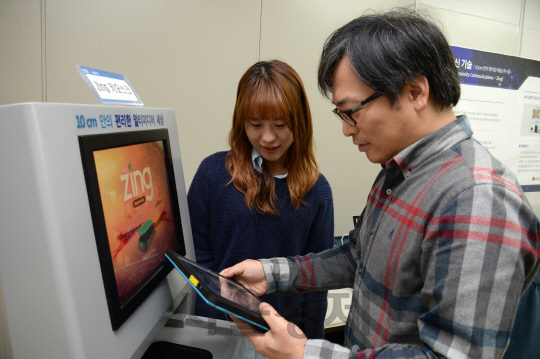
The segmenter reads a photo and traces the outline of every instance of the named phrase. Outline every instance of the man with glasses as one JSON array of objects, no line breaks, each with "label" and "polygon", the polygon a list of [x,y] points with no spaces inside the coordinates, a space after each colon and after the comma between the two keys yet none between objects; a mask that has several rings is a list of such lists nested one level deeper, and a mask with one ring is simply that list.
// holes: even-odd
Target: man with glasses
[{"label": "man with glasses", "polygon": [[237,279],[257,294],[285,290],[302,292],[353,287],[353,296],[345,331],[345,347],[321,340],[306,340],[296,328],[282,318],[267,304],[260,305],[271,330],[263,336],[238,323],[260,353],[270,358],[443,358],[500,358],[506,349],[519,299],[538,271],[538,242],[539,222],[513,174],[509,171],[472,137],[472,132],[465,116],[456,117],[452,108],[459,101],[460,87],[452,53],[442,33],[432,22],[412,11],[400,10],[390,13],[366,15],[352,21],[333,33],[325,44],[319,66],[319,87],[336,105],[334,112],[342,122],[342,130],[372,162],[382,165],[350,242],[321,253],[292,258],[277,258],[243,262],[223,271],[223,275]]}]

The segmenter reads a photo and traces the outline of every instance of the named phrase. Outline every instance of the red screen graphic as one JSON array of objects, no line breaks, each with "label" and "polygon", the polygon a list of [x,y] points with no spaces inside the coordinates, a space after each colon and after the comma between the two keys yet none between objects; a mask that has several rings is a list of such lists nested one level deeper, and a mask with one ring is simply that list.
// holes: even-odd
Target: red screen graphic
[{"label": "red screen graphic", "polygon": [[110,251],[113,264],[120,304],[144,281],[165,258],[164,253],[169,249],[175,249],[176,241],[163,145],[161,141],[152,142],[96,151],[94,156]]}]

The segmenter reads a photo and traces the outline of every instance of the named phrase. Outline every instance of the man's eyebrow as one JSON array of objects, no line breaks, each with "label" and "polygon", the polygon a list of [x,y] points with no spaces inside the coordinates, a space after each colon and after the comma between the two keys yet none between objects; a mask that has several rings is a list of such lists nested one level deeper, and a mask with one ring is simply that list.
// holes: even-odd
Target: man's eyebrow
[{"label": "man's eyebrow", "polygon": [[337,106],[341,106],[348,102],[352,102],[352,99],[351,101],[350,97],[346,97],[342,99],[336,103],[337,102],[332,101],[332,105],[333,103],[337,108]]}]

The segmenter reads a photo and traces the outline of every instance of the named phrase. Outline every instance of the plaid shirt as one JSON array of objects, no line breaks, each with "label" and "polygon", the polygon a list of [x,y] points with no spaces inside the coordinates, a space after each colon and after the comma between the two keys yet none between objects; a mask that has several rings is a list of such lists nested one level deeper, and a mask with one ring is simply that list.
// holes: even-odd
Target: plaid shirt
[{"label": "plaid shirt", "polygon": [[406,148],[386,164],[376,179],[351,242],[320,253],[294,257],[262,260],[271,292],[277,290],[304,291],[353,287],[353,296],[345,331],[345,348],[322,340],[308,340],[303,358],[372,358],[378,355],[385,358],[501,358],[507,345],[518,301],[538,269],[538,220],[520,188],[514,175],[475,140],[465,117],[460,117],[455,121]]}]

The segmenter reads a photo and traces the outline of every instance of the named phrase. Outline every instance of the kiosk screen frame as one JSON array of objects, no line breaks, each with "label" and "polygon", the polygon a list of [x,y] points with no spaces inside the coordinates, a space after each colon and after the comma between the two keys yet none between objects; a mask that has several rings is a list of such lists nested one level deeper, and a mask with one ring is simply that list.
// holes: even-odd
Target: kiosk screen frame
[{"label": "kiosk screen frame", "polygon": [[[79,136],[79,142],[98,254],[109,312],[113,331],[117,330],[143,302],[171,271],[173,267],[165,255],[166,250],[170,249],[185,256],[185,249],[169,138],[167,129],[148,130]],[[109,168],[116,162],[121,162],[122,170]],[[137,169],[131,167],[137,164],[146,163],[148,167]],[[139,213],[145,202],[147,206],[144,213]],[[103,173],[114,173],[105,179]],[[123,275],[120,271],[128,271],[127,275]],[[121,222],[122,216],[129,219]],[[109,186],[116,187],[110,191]],[[134,282],[134,277],[140,277]],[[156,171],[151,172],[153,166]],[[119,257],[122,261],[119,265]]]}]

